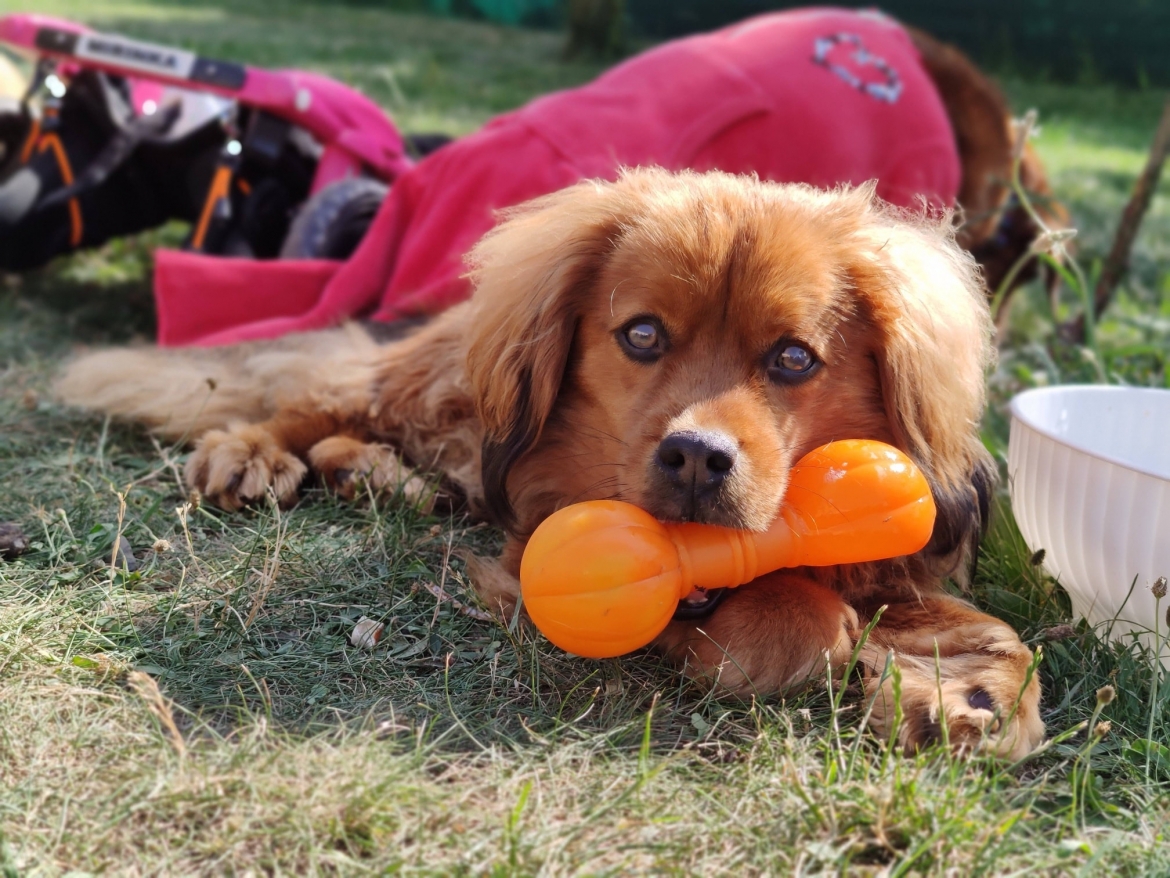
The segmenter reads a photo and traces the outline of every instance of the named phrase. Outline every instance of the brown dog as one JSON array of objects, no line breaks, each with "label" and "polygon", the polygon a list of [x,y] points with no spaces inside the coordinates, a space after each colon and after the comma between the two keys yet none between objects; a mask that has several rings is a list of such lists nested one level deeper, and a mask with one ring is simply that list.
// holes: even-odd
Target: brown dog
[{"label": "brown dog", "polygon": [[265,499],[266,490],[291,503],[308,469],[345,495],[363,484],[420,498],[426,485],[401,462],[436,470],[509,533],[500,561],[479,564],[473,572],[487,604],[508,608],[517,593],[516,573],[527,534],[555,508],[580,500],[619,496],[664,519],[700,521],[760,530],[777,514],[792,464],[808,450],[840,437],[881,439],[905,450],[930,478],[940,515],[930,545],[918,555],[882,563],[778,572],[729,593],[705,618],[674,621],[656,644],[690,673],[740,693],[783,691],[846,661],[862,627],[882,605],[888,606],[862,655],[870,691],[878,696],[871,722],[885,730],[894,713],[891,684],[880,676],[890,651],[901,673],[904,745],[913,748],[940,737],[944,723],[953,745],[1022,755],[1044,735],[1030,653],[1010,628],[942,591],[942,579],[969,557],[986,514],[993,469],[978,437],[991,330],[983,288],[972,259],[954,243],[948,222],[903,218],[874,200],[870,188],[824,192],[715,173],[703,175],[638,170],[613,183],[585,182],[517,210],[473,251],[476,294],[404,340],[379,348],[356,327],[228,352],[113,351],[81,359],[59,386],[66,401],[147,422],[166,435],[201,434],[187,467],[189,484],[226,509]]},{"label": "brown dog", "polygon": [[[1016,262],[1028,255],[1032,243],[1041,230],[1010,189],[1017,149],[1009,105],[994,82],[954,46],[942,42],[922,30],[906,26],[945,108],[954,133],[961,166],[961,185],[957,201],[963,212],[957,235],[958,243],[972,253],[982,270],[989,294],[996,294]],[[1050,229],[1068,228],[1072,222],[1066,208],[1055,199],[1039,156],[1026,144],[1019,154],[1019,179],[1039,215]],[[1034,257],[1013,280],[1012,289],[1036,277],[1039,265]],[[1051,292],[1058,280],[1054,272],[1047,272],[1046,283]],[[1006,306],[1000,312],[1001,319],[1006,319]]]}]

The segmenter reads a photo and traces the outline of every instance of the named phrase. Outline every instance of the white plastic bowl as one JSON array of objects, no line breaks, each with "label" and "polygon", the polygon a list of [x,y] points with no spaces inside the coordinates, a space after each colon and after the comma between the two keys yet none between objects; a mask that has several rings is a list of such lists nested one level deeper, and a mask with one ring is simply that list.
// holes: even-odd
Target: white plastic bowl
[{"label": "white plastic bowl", "polygon": [[[1044,567],[1068,590],[1074,611],[1094,625],[1112,621],[1110,633],[1116,640],[1137,631],[1150,646],[1155,623],[1155,600],[1150,587],[1159,575],[1170,577],[1170,390],[1099,386],[1061,386],[1027,391],[1012,399],[1008,468],[1012,508],[1023,537],[1032,551],[1045,550]],[[1165,639],[1165,618],[1156,621]],[[1170,604],[1170,599],[1161,600],[1162,613]]]}]

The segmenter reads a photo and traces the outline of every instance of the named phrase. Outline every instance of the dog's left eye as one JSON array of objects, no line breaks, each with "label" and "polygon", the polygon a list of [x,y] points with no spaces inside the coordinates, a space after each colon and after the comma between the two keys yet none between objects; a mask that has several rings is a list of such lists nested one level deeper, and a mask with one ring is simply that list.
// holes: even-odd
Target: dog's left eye
[{"label": "dog's left eye", "polygon": [[666,344],[665,331],[656,320],[649,318],[637,318],[624,326],[617,334],[619,341],[627,355],[637,360],[645,362],[655,360],[664,352]]},{"label": "dog's left eye", "polygon": [[799,343],[789,341],[783,342],[774,349],[768,368],[770,377],[775,381],[788,384],[798,383],[811,376],[818,369],[819,361],[810,349]]}]

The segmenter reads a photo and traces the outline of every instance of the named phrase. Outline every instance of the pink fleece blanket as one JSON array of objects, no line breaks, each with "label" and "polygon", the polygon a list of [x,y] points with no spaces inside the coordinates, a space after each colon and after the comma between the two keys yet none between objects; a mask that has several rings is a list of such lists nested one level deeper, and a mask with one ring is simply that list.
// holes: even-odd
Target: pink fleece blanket
[{"label": "pink fleece blanket", "polygon": [[725,29],[664,44],[620,64],[585,86],[544,96],[437,151],[397,179],[359,250],[346,262],[260,262],[164,251],[157,255],[156,284],[161,345],[222,344],[323,327],[360,315],[382,320],[437,312],[469,296],[463,255],[493,225],[493,212],[587,178],[614,179],[622,167],[645,165],[758,174],[763,179],[828,186],[877,179],[880,196],[898,205],[951,205],[958,192],[961,168],[946,111],[907,34],[897,23],[877,13],[808,8],[763,15]]}]

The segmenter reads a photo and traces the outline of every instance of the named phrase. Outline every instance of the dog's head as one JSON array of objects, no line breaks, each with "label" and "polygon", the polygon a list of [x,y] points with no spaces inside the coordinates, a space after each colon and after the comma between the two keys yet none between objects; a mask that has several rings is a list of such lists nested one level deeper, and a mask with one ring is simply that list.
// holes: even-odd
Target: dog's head
[{"label": "dog's head", "polygon": [[940,512],[929,553],[952,556],[985,515],[989,471],[978,433],[990,336],[986,305],[973,263],[953,242],[945,222],[903,219],[874,199],[871,188],[824,192],[715,173],[702,175],[639,169],[612,183],[585,182],[517,210],[475,249],[475,319],[469,344],[468,372],[484,427],[483,480],[489,512],[521,538],[558,505],[610,496],[634,502],[664,520],[693,520],[762,531],[778,513],[792,465],[809,450],[835,439],[872,437],[908,451],[931,480]]}]

